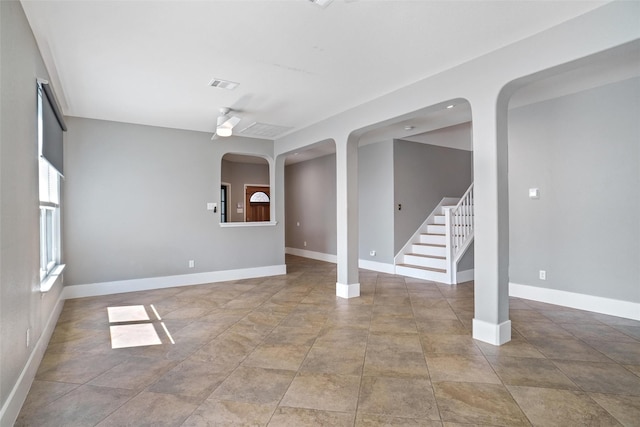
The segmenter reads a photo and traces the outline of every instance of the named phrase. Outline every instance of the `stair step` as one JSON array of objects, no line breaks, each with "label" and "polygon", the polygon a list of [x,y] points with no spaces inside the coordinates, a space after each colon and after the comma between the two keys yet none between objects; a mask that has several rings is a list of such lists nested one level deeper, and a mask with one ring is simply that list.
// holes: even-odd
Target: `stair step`
[{"label": "stair step", "polygon": [[450,284],[450,279],[447,274],[443,271],[438,269],[433,269],[400,264],[396,265],[396,274],[402,275],[407,277],[411,277],[423,280],[437,282],[441,283]]},{"label": "stair step", "polygon": [[444,256],[437,256],[427,255],[412,253],[408,253],[404,255],[416,256],[426,258],[437,259],[446,260],[446,257]]},{"label": "stair step", "polygon": [[444,234],[445,232],[446,226],[442,224],[428,224],[427,227],[427,232],[429,233],[440,234]]},{"label": "stair step", "polygon": [[446,256],[446,246],[441,244],[431,244],[413,243],[411,249],[412,253],[421,255],[440,256]]},{"label": "stair step", "polygon": [[410,253],[412,254],[404,254],[403,263],[417,266],[433,268],[442,269],[447,269],[446,261],[446,257],[440,256],[434,256],[418,254]]},{"label": "stair step", "polygon": [[429,244],[446,245],[446,236],[443,234],[425,233],[421,233],[419,239],[419,243],[422,244]]},{"label": "stair step", "polygon": [[444,225],[445,223],[445,216],[443,215],[436,215],[433,217],[434,223],[435,224],[440,224]]},{"label": "stair step", "polygon": [[418,266],[414,265],[406,264],[397,264],[397,266],[408,268],[412,268],[422,270],[446,274],[446,270],[435,268]]}]

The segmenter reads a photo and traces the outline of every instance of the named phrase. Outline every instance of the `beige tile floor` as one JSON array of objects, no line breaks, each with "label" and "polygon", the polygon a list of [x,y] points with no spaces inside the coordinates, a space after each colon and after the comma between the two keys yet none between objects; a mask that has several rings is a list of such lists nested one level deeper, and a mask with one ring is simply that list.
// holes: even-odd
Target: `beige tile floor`
[{"label": "beige tile floor", "polygon": [[[472,340],[470,328],[473,312],[473,283],[449,286],[361,270],[361,298],[345,300],[335,298],[335,265],[287,256],[288,275],[282,276],[71,300],[67,301],[16,425],[24,426],[263,426],[459,426],[466,425],[609,426],[640,426],[640,322],[511,298],[512,341],[500,348]],[[110,326],[143,325],[126,337],[126,328],[115,328],[119,345],[143,344],[151,324],[161,344],[112,349]],[[126,306],[144,306],[131,309],[131,321],[127,322]],[[111,308],[114,322],[110,325],[107,309]]]}]

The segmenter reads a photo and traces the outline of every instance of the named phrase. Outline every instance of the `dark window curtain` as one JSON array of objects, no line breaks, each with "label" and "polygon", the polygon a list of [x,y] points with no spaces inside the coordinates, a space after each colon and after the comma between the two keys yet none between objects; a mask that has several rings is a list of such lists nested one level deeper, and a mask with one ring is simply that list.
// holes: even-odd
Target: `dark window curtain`
[{"label": "dark window curtain", "polygon": [[40,86],[42,89],[42,117],[43,123],[42,146],[42,150],[41,154],[53,168],[55,168],[60,175],[64,175],[63,164],[63,131],[67,130],[61,113],[49,84],[41,81]]}]

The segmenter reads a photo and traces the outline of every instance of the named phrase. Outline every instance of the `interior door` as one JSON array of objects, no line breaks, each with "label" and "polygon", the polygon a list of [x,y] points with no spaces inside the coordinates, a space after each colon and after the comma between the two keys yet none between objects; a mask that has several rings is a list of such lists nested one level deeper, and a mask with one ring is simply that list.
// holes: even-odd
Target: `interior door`
[{"label": "interior door", "polygon": [[245,193],[245,208],[246,214],[245,218],[246,222],[270,221],[270,188],[267,186],[247,186]]}]

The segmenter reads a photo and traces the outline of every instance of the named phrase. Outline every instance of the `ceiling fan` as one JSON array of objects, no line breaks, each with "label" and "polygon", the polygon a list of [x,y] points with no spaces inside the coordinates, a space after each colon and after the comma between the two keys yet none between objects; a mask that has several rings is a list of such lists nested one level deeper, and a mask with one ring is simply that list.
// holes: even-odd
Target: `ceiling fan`
[{"label": "ceiling fan", "polygon": [[212,137],[212,140],[218,137],[227,137],[232,135],[234,126],[235,126],[240,122],[241,118],[236,116],[229,115],[231,109],[227,107],[222,107],[224,108],[220,108],[220,114],[217,119],[216,131]]}]

